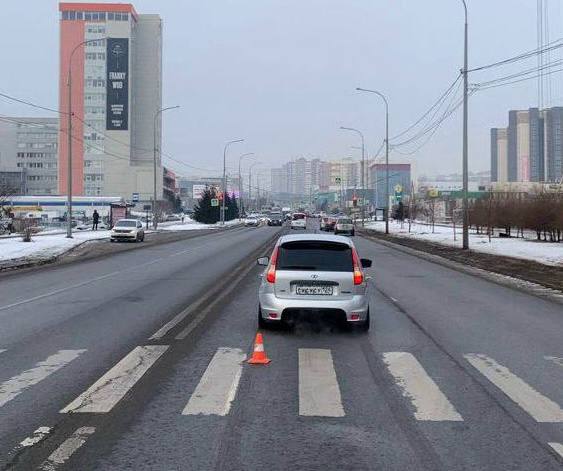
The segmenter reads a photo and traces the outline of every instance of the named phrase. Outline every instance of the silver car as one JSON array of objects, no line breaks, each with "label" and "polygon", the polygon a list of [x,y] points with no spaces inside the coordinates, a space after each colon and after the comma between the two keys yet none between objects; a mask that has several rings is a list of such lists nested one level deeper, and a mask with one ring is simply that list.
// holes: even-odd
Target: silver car
[{"label": "silver car", "polygon": [[353,220],[349,218],[338,218],[334,226],[334,234],[348,234],[354,237],[355,233],[355,228]]},{"label": "silver car", "polygon": [[257,264],[267,266],[262,278],[259,293],[259,304],[258,321],[260,329],[276,324],[284,323],[293,324],[297,318],[315,318],[324,315],[334,316],[367,331],[370,324],[369,306],[367,293],[368,285],[363,269],[371,266],[371,260],[360,259],[353,243],[348,237],[317,234],[283,235],[277,242],[271,256],[259,258]]}]

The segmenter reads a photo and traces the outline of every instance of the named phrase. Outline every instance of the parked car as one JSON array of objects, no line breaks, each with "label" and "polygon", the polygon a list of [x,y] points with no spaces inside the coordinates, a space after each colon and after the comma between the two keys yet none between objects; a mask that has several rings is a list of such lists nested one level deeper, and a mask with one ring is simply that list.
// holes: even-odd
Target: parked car
[{"label": "parked car", "polygon": [[244,220],[244,226],[247,227],[257,227],[260,225],[260,221],[257,217],[253,216],[247,216]]},{"label": "parked car", "polygon": [[136,219],[121,219],[116,222],[110,233],[110,241],[112,242],[124,240],[138,242],[142,242],[145,235],[142,222]]},{"label": "parked car", "polygon": [[306,229],[306,215],[303,213],[293,213],[291,219],[290,227],[292,230],[295,229]]},{"label": "parked car", "polygon": [[352,219],[348,218],[338,218],[335,223],[334,228],[334,234],[348,234],[354,237],[355,233],[355,227]]},{"label": "parked car", "polygon": [[277,242],[271,256],[258,258],[258,264],[267,267],[262,277],[258,295],[259,299],[258,322],[260,328],[266,328],[274,324],[286,323],[293,324],[299,317],[312,318],[323,315],[335,316],[365,331],[369,329],[370,317],[367,279],[362,268],[371,267],[371,259],[360,259],[352,240],[341,236],[314,234],[282,236]]}]

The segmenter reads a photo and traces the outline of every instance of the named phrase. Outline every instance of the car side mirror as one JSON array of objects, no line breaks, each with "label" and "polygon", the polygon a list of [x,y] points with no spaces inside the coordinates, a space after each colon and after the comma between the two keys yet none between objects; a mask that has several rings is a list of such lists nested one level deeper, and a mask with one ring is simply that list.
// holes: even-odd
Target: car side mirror
[{"label": "car side mirror", "polygon": [[360,260],[362,268],[370,268],[372,265],[372,260],[363,258]]},{"label": "car side mirror", "polygon": [[257,264],[263,266],[267,266],[269,263],[269,257],[265,256],[267,257],[261,257],[257,259]]}]

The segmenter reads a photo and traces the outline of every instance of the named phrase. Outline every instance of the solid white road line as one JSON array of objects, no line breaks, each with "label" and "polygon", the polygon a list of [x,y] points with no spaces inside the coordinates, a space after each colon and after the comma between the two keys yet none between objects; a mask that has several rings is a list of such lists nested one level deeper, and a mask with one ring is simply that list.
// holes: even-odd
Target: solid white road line
[{"label": "solid white road line", "polygon": [[6,349],[0,349],[0,354],[6,351]]},{"label": "solid white road line", "polygon": [[563,444],[555,442],[549,442],[548,444],[562,457],[563,457]]},{"label": "solid white road line", "polygon": [[86,350],[82,349],[78,350],[61,350],[50,356],[45,360],[37,363],[34,367],[18,375],[13,377],[0,385],[0,407],[13,399],[26,389],[38,383],[66,365],[75,359]]},{"label": "solid white road line", "polygon": [[213,357],[185,408],[184,408],[181,415],[195,415],[199,414],[224,416],[228,414],[233,400],[235,398],[242,372],[242,365],[246,357],[242,350],[235,348],[219,348]]},{"label": "solid white road line", "polygon": [[53,471],[63,464],[86,442],[87,438],[95,432],[95,427],[80,427],[51,454],[38,468],[43,471]]},{"label": "solid white road line", "polygon": [[383,354],[384,361],[396,382],[403,392],[403,396],[409,398],[415,409],[415,419],[422,421],[463,421],[462,417],[412,354],[407,352],[388,352]]},{"label": "solid white road line", "polygon": [[552,362],[558,365],[563,367],[563,358],[552,356],[545,356],[544,359]]},{"label": "solid white road line", "polygon": [[345,413],[342,404],[340,391],[333,362],[331,351],[327,349],[299,349],[299,415],[304,416],[344,417]]},{"label": "solid white road line", "polygon": [[169,347],[165,345],[151,345],[149,346],[139,346],[135,348],[109,371],[105,374],[88,389],[63,409],[61,413],[75,412],[86,413],[102,413],[109,412],[150,368]]},{"label": "solid white road line", "polygon": [[548,422],[552,423],[563,422],[563,410],[554,402],[537,391],[517,376],[504,366],[499,364],[493,359],[483,354],[471,354],[463,355],[470,363],[490,381],[521,407],[538,422]]}]

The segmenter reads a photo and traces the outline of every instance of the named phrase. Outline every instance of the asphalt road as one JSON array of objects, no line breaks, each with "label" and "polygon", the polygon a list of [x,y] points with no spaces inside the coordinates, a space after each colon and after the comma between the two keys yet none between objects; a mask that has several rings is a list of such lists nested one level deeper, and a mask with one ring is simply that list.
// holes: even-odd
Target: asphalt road
[{"label": "asphalt road", "polygon": [[[0,281],[0,359],[0,453],[13,469],[124,470],[288,470],[550,470],[563,469],[563,317],[562,306],[441,266],[358,237],[354,238],[360,255],[374,260],[370,298],[372,327],[368,334],[351,332],[330,324],[300,325],[293,331],[264,331],[265,350],[272,362],[264,367],[245,364],[256,334],[258,267],[250,268],[257,250],[280,230],[265,227],[242,229],[121,253],[108,258],[46,269]],[[32,433],[40,427],[52,427],[46,437],[35,444]],[[240,272],[240,281],[221,286],[219,281]],[[17,445],[28,436],[30,446]],[[222,289],[212,292],[214,281]]]}]

